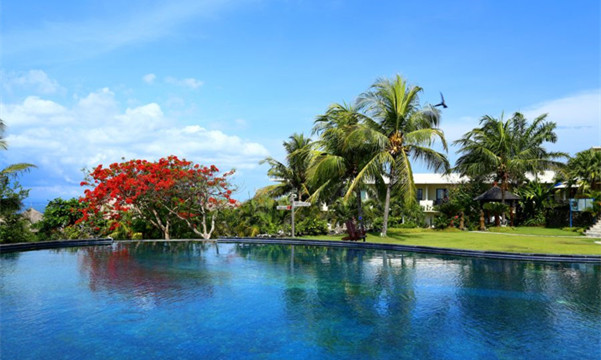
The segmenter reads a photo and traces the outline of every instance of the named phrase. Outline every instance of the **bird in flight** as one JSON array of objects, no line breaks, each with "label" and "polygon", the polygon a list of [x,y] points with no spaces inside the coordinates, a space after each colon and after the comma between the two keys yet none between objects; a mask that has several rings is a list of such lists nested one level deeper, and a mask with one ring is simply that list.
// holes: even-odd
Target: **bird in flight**
[{"label": "bird in flight", "polygon": [[434,107],[442,106],[443,108],[447,108],[448,106],[446,105],[444,97],[442,93],[440,91],[441,101],[441,102],[433,106],[436,106]]}]

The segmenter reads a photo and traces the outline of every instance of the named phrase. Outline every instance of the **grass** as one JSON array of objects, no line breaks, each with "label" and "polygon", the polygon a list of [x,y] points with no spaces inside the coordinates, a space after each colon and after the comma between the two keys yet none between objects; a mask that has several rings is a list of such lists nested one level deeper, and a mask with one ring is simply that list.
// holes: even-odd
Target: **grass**
[{"label": "grass", "polygon": [[490,232],[517,234],[535,235],[548,236],[582,236],[581,232],[577,232],[578,228],[573,228],[572,230],[564,229],[549,228],[539,227],[528,227],[524,226],[522,227],[496,227],[488,228]]},{"label": "grass", "polygon": [[[595,255],[601,255],[601,245],[593,243],[596,239],[580,236],[557,237],[557,232],[549,232],[549,234],[524,234],[526,230],[518,228],[511,237],[504,234],[469,232],[456,230],[440,231],[425,229],[390,229],[387,237],[383,238],[374,234],[368,234],[366,242],[404,245],[411,245],[472,250],[527,253],[562,254]],[[318,239],[340,241],[344,235],[334,236],[327,236],[313,236],[301,237],[307,239]]]}]

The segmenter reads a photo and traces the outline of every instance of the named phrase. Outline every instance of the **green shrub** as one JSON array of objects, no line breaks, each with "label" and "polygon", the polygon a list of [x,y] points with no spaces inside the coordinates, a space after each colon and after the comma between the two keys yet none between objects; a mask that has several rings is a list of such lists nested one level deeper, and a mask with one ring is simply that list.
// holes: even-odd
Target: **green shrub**
[{"label": "green shrub", "polygon": [[436,229],[445,229],[449,226],[450,222],[450,219],[446,216],[441,214],[435,218],[433,224]]},{"label": "green shrub", "polygon": [[586,230],[586,228],[582,227],[564,227],[560,230],[575,232],[581,234],[583,234]]},{"label": "green shrub", "polygon": [[63,237],[63,239],[87,239],[91,237],[90,233],[86,227],[83,225],[79,224],[77,225],[73,225],[65,227],[62,231],[61,234]]},{"label": "green shrub", "polygon": [[407,221],[404,223],[402,223],[394,227],[397,227],[395,228],[408,229],[416,228],[420,227],[419,225],[412,221]]},{"label": "green shrub", "polygon": [[525,226],[544,226],[546,222],[545,214],[541,211],[535,214],[530,218],[521,223]]},{"label": "green shrub", "polygon": [[317,219],[312,217],[310,217],[302,220],[295,225],[295,229],[296,235],[323,235],[327,234],[328,230],[328,224],[326,220]]}]

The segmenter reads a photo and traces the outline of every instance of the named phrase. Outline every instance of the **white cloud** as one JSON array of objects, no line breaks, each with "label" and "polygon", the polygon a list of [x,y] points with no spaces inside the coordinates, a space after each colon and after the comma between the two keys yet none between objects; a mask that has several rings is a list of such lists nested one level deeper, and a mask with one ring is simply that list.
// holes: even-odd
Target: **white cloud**
[{"label": "white cloud", "polygon": [[29,70],[28,72],[22,73],[16,73],[2,74],[5,79],[4,84],[5,89],[11,91],[13,87],[17,87],[37,93],[46,95],[64,91],[57,81],[52,79],[42,70]]},{"label": "white cloud", "polygon": [[547,101],[527,107],[523,112],[527,118],[532,119],[544,113],[548,113],[548,120],[556,122],[559,128],[598,128],[601,117],[601,90],[593,90],[558,99]]},{"label": "white cloud", "polygon": [[142,80],[148,84],[152,84],[156,78],[156,75],[152,73],[151,73],[144,75],[142,78]]},{"label": "white cloud", "polygon": [[568,152],[572,154],[592,147],[601,145],[601,89],[596,89],[553,100],[547,101],[527,107],[523,112],[527,119],[531,120],[544,113],[548,113],[547,120],[555,122],[557,125],[556,132],[558,136],[558,142],[548,147],[554,150]]},{"label": "white cloud", "polygon": [[130,158],[156,159],[172,154],[203,164],[214,164],[224,169],[234,168],[255,168],[258,161],[269,154],[264,146],[221,131],[208,130],[198,125],[183,126],[165,116],[159,104],[151,103],[121,110],[113,92],[104,88],[78,100],[74,105],[68,107],[52,101],[30,96],[19,104],[0,105],[0,111],[10,130],[7,139],[11,150],[5,153],[7,163],[24,161],[34,163],[64,180],[81,178],[80,169]]},{"label": "white cloud", "polygon": [[187,87],[191,89],[196,89],[203,85],[203,82],[193,78],[178,79],[170,76],[165,78],[165,82],[171,84],[184,87]]}]

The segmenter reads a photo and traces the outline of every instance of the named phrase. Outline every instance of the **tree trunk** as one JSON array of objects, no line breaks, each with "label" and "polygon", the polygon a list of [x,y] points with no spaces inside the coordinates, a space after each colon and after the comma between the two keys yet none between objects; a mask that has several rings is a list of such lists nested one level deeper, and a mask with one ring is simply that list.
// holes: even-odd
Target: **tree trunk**
[{"label": "tree trunk", "polygon": [[[505,192],[507,188],[507,184],[508,178],[507,173],[504,173],[502,178],[503,180],[502,187],[501,185],[502,199],[502,204],[505,204]],[[502,211],[501,216],[502,222],[505,223],[505,211]]]},{"label": "tree trunk", "polygon": [[390,205],[391,190],[392,182],[392,177],[390,177],[386,188],[386,192],[384,208],[383,221],[381,235],[381,237],[386,237],[387,235],[388,221]]},{"label": "tree trunk", "polygon": [[362,206],[361,191],[357,186],[356,191],[357,203],[357,207],[358,219],[361,231],[362,230],[364,230],[364,221],[363,217]]},{"label": "tree trunk", "polygon": [[164,226],[159,215],[157,211],[153,209],[152,208],[152,212],[155,218],[155,220],[149,219],[149,221],[163,233],[163,238],[166,240],[170,240],[170,236],[169,229],[170,225],[169,220],[167,220],[165,225]]},{"label": "tree trunk", "polygon": [[170,224],[168,220],[165,225],[163,231],[164,235],[164,239],[166,240],[170,240],[170,233],[169,228],[170,230]]},{"label": "tree trunk", "polygon": [[479,225],[479,229],[480,231],[484,231],[485,229],[485,224],[484,211],[481,210],[480,214]]},{"label": "tree trunk", "polygon": [[202,233],[195,229],[196,228],[191,229],[197,234],[203,237],[203,239],[207,239],[206,240],[210,239],[215,227],[215,215],[214,213],[211,217],[211,225],[210,230],[207,231],[206,219],[206,215],[204,212],[202,216],[202,221],[203,231]]}]

